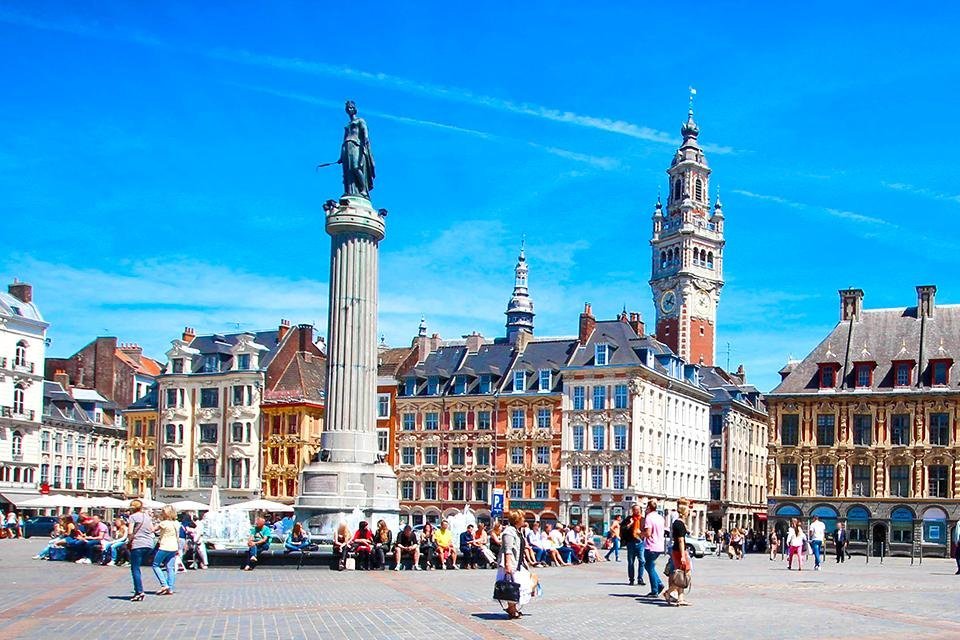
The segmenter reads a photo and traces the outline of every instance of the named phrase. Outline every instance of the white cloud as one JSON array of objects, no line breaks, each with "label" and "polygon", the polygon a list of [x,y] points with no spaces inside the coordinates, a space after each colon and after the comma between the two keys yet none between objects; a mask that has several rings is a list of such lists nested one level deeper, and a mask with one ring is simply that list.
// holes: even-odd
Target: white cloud
[{"label": "white cloud", "polygon": [[897,225],[881,218],[866,215],[850,211],[798,202],[776,195],[762,194],[735,188],[732,192],[754,199],[771,202],[795,209],[817,212],[841,219],[872,225],[887,227],[895,229]]},{"label": "white cloud", "polygon": [[903,192],[921,196],[937,200],[953,202],[960,205],[960,194],[947,194],[923,187],[918,187],[907,183],[893,182],[895,183],[882,182],[882,185],[889,189]]}]

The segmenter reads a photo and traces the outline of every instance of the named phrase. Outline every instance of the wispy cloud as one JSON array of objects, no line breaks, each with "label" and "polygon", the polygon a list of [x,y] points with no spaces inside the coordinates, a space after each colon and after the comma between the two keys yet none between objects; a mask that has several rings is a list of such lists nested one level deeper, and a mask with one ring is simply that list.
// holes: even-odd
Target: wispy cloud
[{"label": "wispy cloud", "polygon": [[[204,50],[174,45],[146,34],[118,27],[106,27],[74,21],[47,21],[0,8],[0,22],[44,30],[68,33],[81,36],[120,40],[140,45],[175,50],[238,64],[350,80],[356,82],[454,102],[617,134],[660,144],[675,145],[678,141],[675,136],[654,128],[620,119],[583,114],[527,102],[519,102],[473,92],[465,88],[437,85],[390,74],[300,58],[259,53],[241,49],[219,48]],[[727,154],[736,152],[731,146],[707,143],[704,148],[711,153]]]},{"label": "wispy cloud", "polygon": [[[517,140],[485,131],[429,120],[398,115],[365,108],[364,113],[384,119],[407,124],[426,127],[473,136],[484,139],[515,144]],[[577,162],[587,164],[605,170],[614,170],[622,164],[616,158],[587,154],[534,142],[526,142],[527,145],[553,155]],[[266,87],[232,83],[227,83],[232,86],[278,97],[328,107],[341,107],[342,105],[325,99],[294,92],[278,90]]]},{"label": "wispy cloud", "polygon": [[882,185],[887,188],[893,190],[921,196],[936,200],[947,201],[960,204],[960,194],[949,194],[933,190],[928,188],[915,186],[907,183],[895,182],[883,182]]},{"label": "wispy cloud", "polygon": [[794,201],[777,195],[763,194],[741,189],[734,189],[733,192],[753,199],[771,202],[794,209],[824,214],[837,218],[892,229],[897,229],[898,225],[877,217],[862,214],[855,212]]}]

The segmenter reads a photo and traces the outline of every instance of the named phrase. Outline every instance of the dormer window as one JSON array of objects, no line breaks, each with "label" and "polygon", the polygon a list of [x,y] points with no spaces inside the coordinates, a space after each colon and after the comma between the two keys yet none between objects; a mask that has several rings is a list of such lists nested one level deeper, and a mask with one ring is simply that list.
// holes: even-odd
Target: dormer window
[{"label": "dormer window", "polygon": [[949,372],[952,361],[950,360],[931,360],[930,366],[931,386],[945,386],[949,384]]},{"label": "dormer window", "polygon": [[855,385],[858,388],[868,388],[872,386],[873,382],[873,371],[876,363],[871,362],[861,362],[854,365]]},{"label": "dormer window", "polygon": [[428,395],[437,395],[439,392],[439,378],[436,376],[428,376],[428,389],[427,391]]},{"label": "dormer window", "polygon": [[894,381],[894,385],[897,387],[909,387],[912,383],[912,374],[914,366],[914,361],[894,361],[893,365]]},{"label": "dormer window", "polygon": [[467,384],[467,377],[464,375],[459,375],[455,377],[454,390],[455,394],[461,395],[466,394]]},{"label": "dormer window", "polygon": [[237,359],[237,369],[245,371],[246,370],[250,370],[251,360],[250,354],[238,354]]},{"label": "dormer window", "polygon": [[548,369],[543,369],[539,371],[539,391],[544,392],[549,392],[552,387],[552,372]]},{"label": "dormer window", "polygon": [[819,363],[819,388],[824,389],[831,389],[836,387],[837,383],[837,375],[840,365],[836,363]]},{"label": "dormer window", "polygon": [[404,381],[403,396],[414,396],[416,391],[416,378],[412,377],[407,377]]},{"label": "dormer window", "polygon": [[184,372],[184,358],[174,358],[172,361],[172,373],[176,374],[180,374]]},{"label": "dormer window", "polygon": [[609,345],[605,343],[599,343],[595,345],[595,366],[603,366],[608,364]]},{"label": "dormer window", "polygon": [[490,374],[483,374],[480,376],[479,389],[479,393],[484,394],[489,394],[491,391],[491,378]]},{"label": "dormer window", "polygon": [[526,388],[526,371],[515,371],[514,374],[513,391],[516,393],[522,393]]},{"label": "dormer window", "polygon": [[204,356],[203,365],[203,373],[214,373],[219,372],[220,366],[219,356],[215,354],[209,354]]}]

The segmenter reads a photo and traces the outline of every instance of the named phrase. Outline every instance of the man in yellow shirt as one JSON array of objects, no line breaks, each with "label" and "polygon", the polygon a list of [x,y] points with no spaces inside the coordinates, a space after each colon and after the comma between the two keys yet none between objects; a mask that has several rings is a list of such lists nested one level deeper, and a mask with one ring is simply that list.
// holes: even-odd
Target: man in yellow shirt
[{"label": "man in yellow shirt", "polygon": [[457,554],[453,542],[453,533],[449,528],[448,521],[444,520],[440,524],[440,529],[434,532],[434,540],[437,546],[437,550],[441,563],[441,569],[447,569],[448,559],[450,560],[450,568],[457,569]]}]

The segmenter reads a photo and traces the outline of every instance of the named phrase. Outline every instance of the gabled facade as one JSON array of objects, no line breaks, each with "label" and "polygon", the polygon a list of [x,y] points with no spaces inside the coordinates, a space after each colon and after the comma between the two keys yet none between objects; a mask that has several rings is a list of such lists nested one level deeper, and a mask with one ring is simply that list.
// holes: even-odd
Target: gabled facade
[{"label": "gabled facade", "polygon": [[960,355],[960,305],[935,305],[936,286],[918,286],[915,306],[872,310],[864,309],[862,289],[840,290],[840,321],[801,362],[791,362],[781,371],[782,381],[767,397],[770,420],[767,477],[770,518],[778,529],[791,517],[821,516],[832,532],[838,520],[845,520],[851,533],[853,551],[910,555],[914,540],[922,537],[923,554],[949,554],[948,528],[960,517],[960,378],[956,362]]},{"label": "gabled facade", "polygon": [[708,417],[711,395],[700,385],[698,366],[684,363],[666,345],[645,334],[640,315],[623,313],[616,321],[595,321],[589,303],[580,317],[579,335],[571,358],[561,371],[564,381],[560,518],[566,522],[584,524],[602,535],[615,515],[624,513],[633,502],[656,496],[665,512],[675,508],[677,498],[686,497],[695,501],[688,527],[696,535],[706,530]]},{"label": "gabled facade", "polygon": [[99,337],[68,358],[51,358],[46,360],[45,371],[46,379],[52,379],[56,372],[61,371],[67,374],[72,383],[79,387],[95,389],[105,398],[115,403],[122,410],[145,395],[163,369],[162,364],[144,355],[140,346],[135,344],[118,344],[117,337]]},{"label": "gabled facade", "polygon": [[144,497],[148,491],[154,496],[154,483],[157,471],[159,409],[158,408],[158,383],[154,382],[142,396],[122,411],[124,425],[127,433],[125,479],[124,491],[128,497]]},{"label": "gabled facade", "polygon": [[266,371],[266,386],[260,407],[262,423],[262,494],[265,499],[292,504],[299,490],[300,473],[319,451],[324,422],[326,366],[326,354],[314,341],[314,327],[305,323],[289,329],[289,322],[282,321],[279,338],[280,344]]},{"label": "gabled facade", "polygon": [[39,438],[43,405],[43,364],[45,356],[47,324],[33,300],[32,286],[16,281],[8,287],[8,293],[0,292],[0,505],[7,506],[38,496],[39,468]]}]

